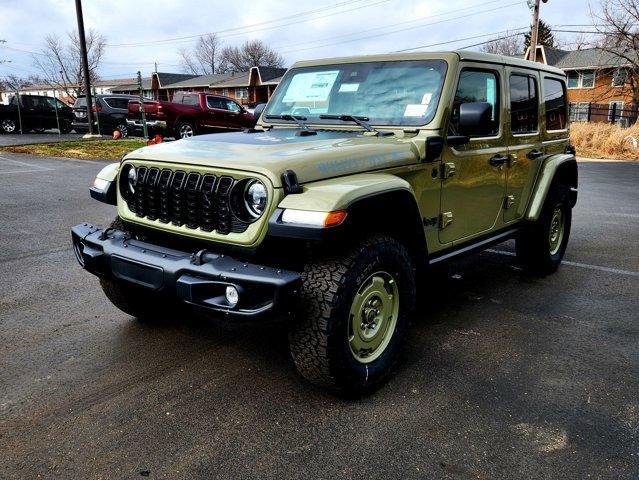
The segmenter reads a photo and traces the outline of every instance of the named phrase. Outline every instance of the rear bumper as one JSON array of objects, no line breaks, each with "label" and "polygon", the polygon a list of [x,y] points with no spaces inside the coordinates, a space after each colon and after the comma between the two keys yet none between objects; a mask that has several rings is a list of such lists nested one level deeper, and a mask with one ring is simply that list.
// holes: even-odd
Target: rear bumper
[{"label": "rear bumper", "polygon": [[[242,262],[227,256],[206,251],[191,253],[171,249],[129,238],[128,233],[114,229],[100,229],[85,222],[72,228],[72,238],[75,255],[82,267],[97,276],[117,279],[163,295],[168,295],[192,305],[234,316],[253,317],[275,311],[287,311],[295,300],[301,280],[300,273]],[[232,308],[225,299],[226,286],[234,286],[239,292],[239,302]]]}]

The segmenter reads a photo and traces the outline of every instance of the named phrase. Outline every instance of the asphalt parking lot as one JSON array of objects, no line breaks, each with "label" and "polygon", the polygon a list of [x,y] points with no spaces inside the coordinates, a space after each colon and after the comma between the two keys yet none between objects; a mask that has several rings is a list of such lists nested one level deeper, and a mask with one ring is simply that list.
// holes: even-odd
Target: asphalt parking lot
[{"label": "asphalt parking lot", "polygon": [[309,385],[297,375],[289,359],[282,327],[233,325],[197,318],[180,318],[170,325],[155,327],[139,323],[111,306],[101,293],[96,279],[79,268],[71,252],[69,227],[84,220],[106,225],[114,216],[114,208],[90,200],[87,187],[102,163],[42,158],[1,153],[0,166],[0,478],[143,478],[406,479],[583,478],[637,479],[639,471],[639,163],[580,163],[580,195],[565,263],[555,275],[541,279],[526,277],[513,261],[511,243],[457,262],[433,278],[420,306],[402,360],[388,384],[373,395],[356,401],[339,399]]},{"label": "asphalt parking lot", "polygon": [[63,134],[58,134],[57,130],[49,130],[42,133],[29,133],[21,134],[17,133],[13,134],[0,134],[0,146],[7,146],[44,143],[51,143],[63,141],[81,140],[83,135],[75,133]]}]

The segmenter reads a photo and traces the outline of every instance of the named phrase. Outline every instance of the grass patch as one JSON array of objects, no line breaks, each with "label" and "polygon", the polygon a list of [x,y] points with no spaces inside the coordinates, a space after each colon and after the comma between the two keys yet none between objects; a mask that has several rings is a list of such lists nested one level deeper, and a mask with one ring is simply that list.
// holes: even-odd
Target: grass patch
[{"label": "grass patch", "polygon": [[622,128],[617,125],[613,125],[602,123],[586,123],[576,122],[571,124],[571,140],[576,148],[578,156],[593,158],[602,158],[626,160],[639,160],[639,148],[634,148],[632,137],[639,143],[639,123],[629,128]]},{"label": "grass patch", "polygon": [[29,154],[41,156],[68,157],[66,158],[91,159],[119,160],[123,155],[146,145],[146,140],[134,139],[114,140],[110,139],[108,140],[84,141],[68,141],[56,143],[31,145],[11,146],[2,147],[0,150],[9,152]]}]

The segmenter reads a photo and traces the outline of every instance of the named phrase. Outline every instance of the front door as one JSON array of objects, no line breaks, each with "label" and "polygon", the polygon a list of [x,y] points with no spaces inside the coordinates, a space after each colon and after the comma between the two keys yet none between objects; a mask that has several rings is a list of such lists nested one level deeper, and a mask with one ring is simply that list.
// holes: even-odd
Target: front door
[{"label": "front door", "polygon": [[448,146],[444,148],[443,159],[439,240],[442,244],[464,240],[469,237],[487,232],[501,224],[501,215],[504,198],[508,150],[504,139],[503,118],[504,91],[503,84],[503,68],[497,65],[493,68],[482,69],[461,65],[456,92],[453,102],[448,135],[463,135],[459,125],[460,104],[471,102],[484,102],[492,105],[492,118],[481,130],[473,133],[469,142],[460,146]]},{"label": "front door", "polygon": [[508,66],[505,71],[508,76],[508,97],[510,112],[508,139],[510,160],[507,170],[507,180],[504,219],[506,223],[519,219],[524,215],[533,184],[543,160],[543,156],[540,132],[539,111],[539,77],[537,72]]}]

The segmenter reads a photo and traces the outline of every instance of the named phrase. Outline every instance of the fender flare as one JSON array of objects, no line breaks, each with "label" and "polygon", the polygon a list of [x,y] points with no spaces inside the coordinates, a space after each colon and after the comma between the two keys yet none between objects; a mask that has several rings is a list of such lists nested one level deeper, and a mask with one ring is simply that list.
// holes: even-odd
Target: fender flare
[{"label": "fender flare", "polygon": [[538,175],[537,179],[525,217],[529,221],[536,221],[540,215],[547,195],[555,179],[559,176],[562,182],[567,184],[571,189],[571,206],[576,205],[578,178],[576,157],[571,154],[559,154],[550,157],[545,161]]}]

